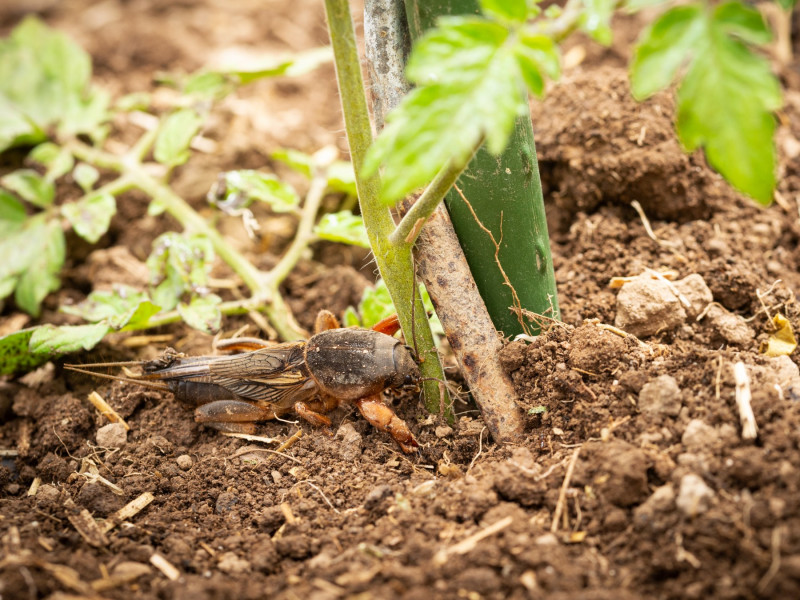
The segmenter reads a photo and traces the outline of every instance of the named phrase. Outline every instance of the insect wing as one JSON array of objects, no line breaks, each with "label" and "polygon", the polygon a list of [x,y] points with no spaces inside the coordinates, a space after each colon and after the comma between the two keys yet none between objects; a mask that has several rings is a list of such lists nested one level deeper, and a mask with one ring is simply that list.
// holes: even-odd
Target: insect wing
[{"label": "insect wing", "polygon": [[229,357],[209,363],[211,381],[226,388],[240,398],[277,404],[293,403],[314,394],[315,387],[305,367],[303,354],[304,342],[285,344]]}]

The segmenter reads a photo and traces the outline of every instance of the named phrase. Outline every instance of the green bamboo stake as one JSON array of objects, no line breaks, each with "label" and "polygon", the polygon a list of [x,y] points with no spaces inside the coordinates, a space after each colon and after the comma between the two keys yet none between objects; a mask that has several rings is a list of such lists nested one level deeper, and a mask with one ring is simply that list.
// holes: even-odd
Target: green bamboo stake
[{"label": "green bamboo stake", "polygon": [[[468,202],[454,189],[447,195],[446,204],[474,278],[497,330],[510,337],[520,333],[538,333],[538,327],[530,324],[509,309],[514,306],[555,319],[560,318],[541,184],[530,116],[526,115],[517,120],[514,134],[505,152],[498,157],[492,155],[484,148],[479,149],[468,168],[459,179],[457,185]],[[417,39],[442,15],[480,14],[478,0],[405,0],[406,12],[412,39]]]}]

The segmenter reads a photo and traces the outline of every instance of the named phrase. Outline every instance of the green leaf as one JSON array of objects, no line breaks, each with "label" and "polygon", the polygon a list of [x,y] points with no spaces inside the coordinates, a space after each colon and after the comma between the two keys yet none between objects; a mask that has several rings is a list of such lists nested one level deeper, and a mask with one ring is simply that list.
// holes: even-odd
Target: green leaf
[{"label": "green leaf", "polygon": [[77,304],[60,306],[60,311],[69,314],[81,317],[90,322],[98,322],[110,319],[135,309],[139,304],[148,299],[147,294],[126,285],[121,285],[113,291],[97,290],[90,293],[85,300]]},{"label": "green leaf", "polygon": [[354,215],[348,210],[335,213],[330,213],[324,215],[314,229],[314,233],[321,239],[349,244],[366,248],[370,247],[369,241],[362,217]]},{"label": "green leaf", "polygon": [[396,312],[387,287],[384,281],[380,279],[373,288],[366,288],[359,304],[359,312],[361,316],[361,327],[370,328],[383,319],[390,316]]},{"label": "green leaf", "polygon": [[57,290],[60,286],[59,274],[65,258],[65,240],[60,224],[57,220],[46,221],[41,230],[40,237],[29,239],[24,242],[34,249],[25,270],[19,274],[15,294],[15,301],[19,307],[34,317],[39,317],[41,301],[51,292]]},{"label": "green leaf", "polygon": [[154,242],[154,249],[146,262],[151,274],[153,285],[158,284],[152,291],[152,302],[166,311],[174,309],[185,292],[199,293],[205,292],[214,257],[213,247],[207,238],[200,235],[186,236],[172,232],[160,235]]},{"label": "green leaf", "polygon": [[201,72],[193,75],[188,79],[184,85],[183,90],[184,94],[211,100],[220,100],[232,92],[236,88],[235,83],[230,76],[223,73],[215,72]]},{"label": "green leaf", "polygon": [[28,157],[48,168],[45,179],[52,182],[69,172],[73,168],[74,162],[74,158],[68,148],[62,147],[50,142],[45,142],[37,146],[29,153]]},{"label": "green leaf", "polygon": [[344,193],[351,196],[357,196],[355,175],[352,163],[345,161],[336,161],[328,166],[326,173],[328,188],[335,191]]},{"label": "green leaf", "polygon": [[679,68],[688,60],[689,54],[697,45],[703,33],[704,21],[703,8],[697,5],[675,7],[663,14],[644,32],[637,45],[631,67],[631,84],[634,97],[641,101],[671,84]]},{"label": "green leaf", "polygon": [[529,10],[528,3],[524,0],[480,0],[481,9],[484,14],[500,19],[518,23],[522,23],[527,19]]},{"label": "green leaf", "polygon": [[183,303],[178,304],[178,311],[184,321],[192,327],[201,331],[208,333],[214,333],[220,330],[221,324],[221,314],[219,306],[221,302],[220,298],[212,293],[204,296],[194,296],[188,305]]},{"label": "green leaf", "polygon": [[521,90],[522,78],[512,45],[505,44],[510,32],[500,24],[470,17],[440,19],[440,25],[420,39],[410,57],[407,70],[408,79],[419,85],[387,117],[386,126],[369,151],[364,164],[365,175],[375,174],[382,163],[385,167],[382,179],[382,196],[389,203],[428,183],[450,159],[457,164],[466,163],[482,139],[486,139],[489,150],[496,155],[503,150],[513,129],[516,117],[528,109]]},{"label": "green leaf", "polygon": [[93,193],[76,202],[66,204],[61,207],[62,214],[70,223],[77,234],[90,243],[96,243],[107,231],[112,217],[116,212],[116,201],[113,195],[106,193]]},{"label": "green leaf", "polygon": [[236,77],[241,84],[248,84],[260,79],[286,75],[291,76],[299,76],[311,72],[321,65],[332,62],[333,54],[330,46],[325,46],[298,53],[286,58],[270,56],[265,59],[258,60],[244,68],[240,67],[221,71]]},{"label": "green leaf", "polygon": [[88,55],[62,33],[50,29],[34,17],[28,17],[14,29],[9,37],[0,41],[0,151],[12,146],[44,142],[47,138],[47,132],[55,130],[64,135],[87,134],[96,139],[103,133],[103,124],[108,118],[108,95],[91,87],[91,63]]},{"label": "green leaf", "polygon": [[150,94],[146,92],[134,92],[123,96],[118,99],[115,104],[115,108],[120,111],[126,112],[137,111],[143,111],[148,109],[151,103],[152,99]]},{"label": "green leaf", "polygon": [[776,0],[779,5],[780,6],[785,10],[789,11],[793,9],[797,2],[797,0]]},{"label": "green leaf", "polygon": [[739,2],[734,1],[719,5],[714,14],[713,20],[720,30],[737,37],[749,44],[758,45],[769,43],[772,39],[772,34],[762,14],[756,9]]},{"label": "green leaf", "polygon": [[246,207],[254,200],[269,204],[273,211],[281,213],[294,211],[299,203],[299,197],[292,186],[280,180],[276,176],[253,170],[228,171],[224,175],[224,193],[221,200],[217,197],[212,199],[214,203],[224,209],[229,208],[237,209]]},{"label": "green leaf", "polygon": [[[5,238],[15,231],[19,230],[23,225],[27,216],[24,205],[18,199],[8,192],[4,190],[0,189],[0,239]],[[0,249],[2,246],[2,242],[0,242]],[[4,297],[0,293],[0,298]]]},{"label": "green leaf", "polygon": [[190,158],[189,148],[191,141],[199,131],[203,121],[199,114],[194,110],[186,108],[177,111],[169,115],[162,124],[155,143],[154,152],[154,158],[159,162],[171,167],[183,164]]},{"label": "green leaf", "polygon": [[543,73],[553,79],[557,79],[560,75],[560,59],[557,47],[551,38],[540,35],[521,36],[520,43],[515,46],[515,57],[528,89],[537,96],[543,96],[545,84]]},{"label": "green leaf", "polygon": [[579,19],[579,24],[580,28],[598,42],[607,46],[611,44],[612,39],[611,20],[617,0],[583,0],[584,9]]},{"label": "green leaf", "polygon": [[0,183],[8,189],[16,193],[25,200],[38,207],[45,208],[52,204],[55,196],[55,188],[52,182],[47,180],[41,176],[35,171],[28,169],[22,169],[11,172],[0,179]]},{"label": "green leaf", "polygon": [[767,40],[768,33],[759,14],[753,9],[734,2],[707,9],[694,5],[675,8],[662,15],[643,36],[637,48],[632,71],[632,87],[637,98],[645,97],[669,85],[682,63],[689,63],[678,91],[677,126],[679,138],[688,152],[703,146],[710,165],[721,173],[733,186],[764,204],[771,202],[776,179],[776,156],[773,138],[776,124],[773,114],[782,104],[780,87],[765,58],[751,50],[747,43]]},{"label": "green leaf", "polygon": [[46,357],[33,355],[29,350],[29,342],[35,328],[28,328],[0,337],[0,375],[11,375],[32,370],[48,360]]},{"label": "green leaf", "polygon": [[99,178],[99,171],[94,167],[86,163],[80,163],[73,169],[73,178],[83,190],[86,193],[90,192]]},{"label": "green leaf", "polygon": [[280,149],[271,153],[271,157],[285,164],[294,170],[300,173],[309,179],[312,178],[315,167],[314,159],[311,155],[292,149]]},{"label": "green leaf", "polygon": [[50,359],[65,354],[82,350],[89,350],[102,340],[110,329],[104,324],[94,324],[92,325],[66,326],[57,327],[52,325],[45,325],[35,328],[29,342],[29,349],[32,354],[46,356]]},{"label": "green leaf", "polygon": [[357,312],[352,306],[348,306],[344,313],[343,318],[343,327],[361,327],[361,322]]}]

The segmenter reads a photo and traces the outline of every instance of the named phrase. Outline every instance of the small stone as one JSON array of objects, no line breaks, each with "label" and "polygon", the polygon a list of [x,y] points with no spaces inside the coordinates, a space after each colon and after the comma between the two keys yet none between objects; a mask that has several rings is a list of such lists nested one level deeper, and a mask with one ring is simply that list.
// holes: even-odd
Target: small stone
[{"label": "small stone", "polygon": [[558,545],[559,543],[558,537],[554,534],[549,532],[539,536],[535,538],[534,543],[541,546],[549,546]]},{"label": "small stone", "polygon": [[710,508],[711,502],[715,495],[714,491],[709,487],[701,477],[695,474],[686,474],[681,480],[679,491],[676,501],[677,507],[687,516],[692,517],[705,512]]},{"label": "small stone", "polygon": [[686,319],[687,315],[679,300],[668,283],[658,279],[654,279],[647,275],[643,275],[635,278],[622,287],[617,297],[617,312],[614,325],[638,337],[644,337],[671,330],[683,323]]},{"label": "small stone", "polygon": [[35,498],[38,503],[54,503],[60,498],[60,491],[56,486],[48,484],[42,484],[37,491]]},{"label": "small stone", "polygon": [[658,377],[644,385],[640,391],[638,404],[639,408],[643,414],[654,417],[665,416],[675,417],[679,414],[681,407],[681,392],[676,380],[672,376],[664,374]]},{"label": "small stone", "polygon": [[741,316],[728,312],[724,307],[714,304],[707,310],[705,318],[708,323],[717,333],[723,340],[729,344],[737,346],[744,346],[752,343],[755,336],[755,332],[744,320]]},{"label": "small stone", "polygon": [[370,491],[365,499],[364,506],[367,510],[370,510],[378,505],[384,499],[393,495],[394,493],[392,489],[389,485],[380,485]]},{"label": "small stone", "polygon": [[794,391],[795,394],[800,393],[800,368],[789,356],[783,355],[774,358],[770,361],[769,365],[773,370],[778,381],[777,382],[785,394]]},{"label": "small stone", "polygon": [[435,427],[435,434],[437,438],[444,438],[452,435],[454,430],[450,426],[445,425]]},{"label": "small stone", "polygon": [[110,423],[97,430],[96,437],[96,442],[98,446],[105,448],[119,448],[125,446],[127,442],[127,430],[122,423]]},{"label": "small stone", "polygon": [[688,424],[684,432],[681,440],[683,445],[689,449],[698,449],[703,448],[717,441],[718,434],[714,427],[708,425],[703,421],[699,419],[692,419]]},{"label": "small stone", "polygon": [[676,494],[671,484],[666,484],[656,489],[647,499],[644,503],[634,509],[634,517],[636,522],[640,524],[648,524],[653,522],[657,514],[665,512],[671,509],[674,504]]},{"label": "small stone", "polygon": [[281,483],[280,482],[283,476],[280,472],[276,470],[272,470],[271,472],[271,476],[275,484]]},{"label": "small stone", "polygon": [[220,514],[231,511],[238,502],[238,499],[236,495],[230,492],[222,492],[218,495],[215,507],[215,513]]},{"label": "small stone", "polygon": [[238,557],[234,552],[225,552],[220,557],[218,565],[219,570],[228,574],[240,574],[250,571],[251,567],[249,561]]},{"label": "small stone", "polygon": [[708,241],[707,246],[707,250],[711,255],[718,256],[729,256],[732,254],[731,250],[729,246],[725,241],[720,238],[715,237]]},{"label": "small stone", "polygon": [[10,483],[5,486],[5,490],[9,495],[13,496],[19,493],[21,489],[20,485],[16,483]]},{"label": "small stone", "polygon": [[193,462],[192,457],[186,454],[184,454],[177,457],[176,461],[177,465],[181,470],[186,471],[192,468]]},{"label": "small stone", "polygon": [[713,300],[713,295],[702,276],[695,273],[673,283],[674,288],[689,301],[690,306],[684,306],[688,318],[694,320]]},{"label": "small stone", "polygon": [[352,423],[344,423],[337,431],[335,437],[338,441],[338,447],[341,458],[346,461],[352,461],[358,458],[362,453],[363,440],[362,436],[354,427]]}]

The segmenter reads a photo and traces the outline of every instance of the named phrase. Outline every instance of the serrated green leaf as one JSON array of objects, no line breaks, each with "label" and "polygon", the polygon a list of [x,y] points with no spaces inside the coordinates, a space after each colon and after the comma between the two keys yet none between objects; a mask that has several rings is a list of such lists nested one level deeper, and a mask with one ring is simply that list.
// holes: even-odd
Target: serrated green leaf
[{"label": "serrated green leaf", "polygon": [[690,51],[696,46],[703,33],[704,25],[703,8],[698,5],[688,5],[674,8],[661,15],[642,35],[636,47],[631,67],[631,84],[634,97],[640,101],[669,86],[674,79],[678,70],[688,59]]},{"label": "serrated green leaf", "polygon": [[15,301],[20,308],[35,317],[39,316],[42,300],[51,292],[61,287],[58,276],[65,258],[65,242],[63,232],[57,219],[45,223],[41,231],[42,238],[27,240],[27,244],[34,248],[26,269],[19,274],[15,294]]},{"label": "serrated green leaf", "polygon": [[523,23],[528,17],[529,8],[528,3],[524,0],[480,0],[481,9],[484,14],[497,18],[517,23]]},{"label": "serrated green leaf", "polygon": [[274,212],[293,212],[299,203],[299,197],[292,186],[282,181],[273,175],[253,170],[238,170],[225,173],[225,192],[222,200],[217,199],[213,201],[224,208],[224,204],[237,209],[247,207],[253,200],[268,203]]},{"label": "serrated green leaf", "polygon": [[545,85],[543,73],[555,81],[560,75],[560,60],[557,47],[551,38],[539,35],[520,36],[520,43],[514,46],[515,55],[518,65],[527,86],[530,91],[539,97],[543,94]]},{"label": "serrated green leaf", "polygon": [[41,176],[35,171],[28,169],[22,169],[11,172],[0,179],[0,183],[8,189],[14,192],[25,200],[38,207],[45,208],[52,204],[55,196],[55,188],[52,182],[47,180]]},{"label": "serrated green leaf", "polygon": [[485,137],[489,151],[496,154],[503,150],[512,131],[516,117],[528,109],[521,91],[522,79],[513,48],[505,43],[509,33],[502,25],[470,17],[442,19],[438,28],[425,35],[418,43],[409,60],[406,76],[419,86],[405,97],[398,108],[388,114],[386,126],[369,151],[363,168],[366,176],[376,172],[381,163],[385,167],[382,179],[382,197],[389,203],[430,182],[449,160],[459,164],[467,162],[480,142]]},{"label": "serrated green leaf", "polygon": [[773,138],[776,124],[772,112],[781,106],[780,88],[765,59],[754,54],[738,42],[713,31],[705,52],[698,53],[678,91],[678,105],[677,126],[680,139],[688,151],[703,146],[710,165],[718,171],[735,187],[763,204],[771,203],[776,180],[776,156]]},{"label": "serrated green leaf", "polygon": [[72,169],[74,165],[74,157],[68,148],[59,146],[50,142],[45,142],[37,146],[29,153],[28,157],[36,162],[41,164],[47,168],[45,179],[52,182],[64,175]]},{"label": "serrated green leaf", "polygon": [[219,306],[221,299],[212,293],[204,296],[194,296],[189,304],[180,303],[178,306],[178,311],[184,321],[192,327],[201,331],[208,333],[215,333],[220,329],[221,323],[221,314]]},{"label": "serrated green leaf", "polygon": [[199,131],[203,121],[199,114],[192,109],[184,108],[169,115],[161,126],[154,147],[154,158],[159,162],[171,167],[177,166],[185,163],[190,157],[189,147],[192,140]]},{"label": "serrated green leaf", "polygon": [[315,167],[314,159],[311,155],[292,149],[280,149],[271,153],[271,157],[285,164],[294,170],[302,174],[309,179],[312,178]]},{"label": "serrated green leaf", "polygon": [[772,34],[763,16],[756,8],[748,6],[740,2],[734,1],[719,5],[715,11],[713,19],[719,29],[737,37],[750,44],[757,45],[766,44],[772,40]]},{"label": "serrated green leaf", "polygon": [[632,86],[636,97],[644,97],[668,85],[683,62],[688,62],[688,68],[678,90],[677,127],[680,140],[688,152],[703,146],[710,165],[722,174],[733,186],[764,204],[771,203],[775,182],[776,155],[773,138],[775,127],[773,112],[782,105],[780,87],[765,58],[750,49],[745,43],[767,40],[767,32],[759,14],[755,10],[736,3],[727,3],[707,9],[699,5],[679,7],[666,12],[644,36],[637,49],[632,72]]},{"label": "serrated green leaf", "polygon": [[125,313],[109,320],[109,324],[113,327],[125,331],[143,329],[147,327],[151,318],[161,311],[162,307],[145,298],[131,309]]},{"label": "serrated green leaf", "polygon": [[62,33],[50,29],[34,17],[28,17],[14,29],[9,37],[0,41],[0,150],[20,144],[35,144],[46,140],[48,131],[55,129],[66,135],[85,133],[97,139],[107,118],[108,94],[90,87],[91,65],[89,56]]},{"label": "serrated green leaf", "polygon": [[314,233],[321,239],[353,245],[359,246],[365,248],[370,248],[366,230],[361,216],[354,215],[348,210],[324,215],[314,229]]},{"label": "serrated green leaf", "polygon": [[35,355],[46,356],[48,360],[61,355],[82,350],[90,350],[110,331],[106,324],[94,324],[92,325],[66,326],[57,327],[52,325],[45,325],[35,328],[29,340],[29,351]]},{"label": "serrated green leaf", "polygon": [[77,234],[90,243],[96,243],[106,232],[117,209],[115,197],[108,193],[93,193],[76,202],[62,205],[61,210],[62,214],[70,223]]},{"label": "serrated green leaf", "polygon": [[96,168],[86,163],[80,163],[74,167],[72,175],[74,180],[83,190],[86,193],[90,192],[99,178],[100,174]]}]

